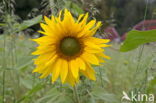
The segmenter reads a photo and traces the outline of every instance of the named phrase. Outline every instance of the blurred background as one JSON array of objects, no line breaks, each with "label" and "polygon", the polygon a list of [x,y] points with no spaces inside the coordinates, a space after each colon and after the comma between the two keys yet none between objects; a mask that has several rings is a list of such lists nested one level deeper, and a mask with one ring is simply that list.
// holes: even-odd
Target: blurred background
[{"label": "blurred background", "polygon": [[[50,16],[52,14],[56,15],[58,11],[64,8],[68,8],[73,14],[76,18],[79,14],[86,12],[89,12],[91,18],[95,18],[103,22],[103,26],[101,30],[103,33],[107,27],[114,27],[117,32],[120,36],[124,35],[127,31],[131,30],[136,25],[145,19],[150,20],[154,20],[156,17],[156,1],[154,0],[12,0],[8,0],[7,4],[10,4],[10,8],[11,10],[18,19],[19,22],[23,20],[32,18],[41,14],[42,15]],[[4,11],[4,5],[1,2],[1,4],[0,10],[1,16]],[[34,26],[32,30],[35,30],[39,28]]]},{"label": "blurred background", "polygon": [[[78,103],[77,98],[73,91],[73,88],[67,84],[62,85],[59,80],[52,85],[50,75],[48,78],[42,79],[37,78],[41,75],[36,73],[32,73],[32,71],[35,67],[33,63],[34,56],[30,55],[35,50],[36,44],[29,39],[32,38],[36,38],[42,35],[37,32],[40,28],[39,23],[43,21],[43,16],[57,15],[59,11],[65,8],[69,9],[72,13],[75,18],[77,18],[79,14],[89,12],[89,19],[96,19],[103,22],[103,25],[100,29],[95,36],[102,38],[107,38],[111,39],[111,47],[106,50],[106,54],[113,58],[110,60],[106,60],[106,63],[98,67],[94,66],[96,72],[97,80],[95,81],[91,81],[84,77],[82,77],[80,82],[77,86],[77,94],[80,100],[80,103],[121,103],[121,99],[124,91],[130,96],[131,91],[137,94],[138,92],[148,94],[152,93],[156,96],[156,44],[154,43],[146,44],[132,51],[127,52],[123,53],[119,50],[122,43],[126,38],[127,32],[133,29],[142,31],[156,29],[156,0],[0,0],[0,103]],[[136,101],[126,101],[126,103],[149,103],[145,101],[140,102]]]},{"label": "blurred background", "polygon": [[[81,13],[85,12],[89,12],[93,18],[94,17],[101,21],[103,21],[104,28],[108,26],[114,26],[118,31],[121,36],[124,32],[130,31],[129,30],[138,23],[142,21],[144,18],[145,11],[147,2],[147,0],[15,0],[16,3],[15,8],[15,14],[19,16],[22,19],[27,19],[39,14],[48,15],[52,14],[50,13],[56,14],[60,9],[65,8],[71,9],[73,13],[76,16]],[[154,0],[150,0],[148,1],[149,5],[147,12],[147,16],[146,19],[155,19],[156,17],[156,1]]]}]

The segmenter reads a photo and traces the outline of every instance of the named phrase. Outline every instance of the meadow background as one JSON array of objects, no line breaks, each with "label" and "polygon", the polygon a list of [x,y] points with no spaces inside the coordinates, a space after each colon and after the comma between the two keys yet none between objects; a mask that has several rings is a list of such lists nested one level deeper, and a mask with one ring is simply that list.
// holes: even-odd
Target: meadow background
[{"label": "meadow background", "polygon": [[[148,94],[154,94],[156,99],[156,45],[154,42],[146,44],[141,45],[137,48],[133,50],[126,52],[121,52],[120,49],[124,41],[118,40],[119,41],[113,40],[109,43],[113,46],[106,49],[106,54],[112,58],[106,61],[102,66],[98,67],[94,66],[96,73],[97,81],[91,81],[86,78],[82,76],[81,81],[76,87],[76,93],[74,92],[72,87],[67,84],[63,84],[63,86],[59,80],[52,85],[50,77],[43,79],[39,79],[39,74],[35,73],[32,73],[32,71],[35,67],[33,64],[33,58],[36,58],[30,54],[35,50],[36,44],[29,39],[33,38],[37,38],[42,35],[36,32],[40,29],[39,22],[42,22],[42,18],[44,15],[49,16],[52,14],[57,15],[58,11],[64,8],[69,9],[75,17],[82,13],[89,12],[90,16],[90,20],[95,18],[103,22],[103,26],[101,28],[97,33],[96,37],[102,38],[106,36],[105,29],[110,26],[116,28],[120,36],[132,30],[133,26],[143,20],[156,20],[156,0],[1,0],[0,3],[0,103],[121,103],[122,93],[124,91],[129,94],[132,90],[136,93],[140,92]],[[132,102],[125,102],[128,103],[149,103],[145,101],[141,102],[134,101]],[[156,33],[154,30],[155,36],[150,38],[156,38]]]}]

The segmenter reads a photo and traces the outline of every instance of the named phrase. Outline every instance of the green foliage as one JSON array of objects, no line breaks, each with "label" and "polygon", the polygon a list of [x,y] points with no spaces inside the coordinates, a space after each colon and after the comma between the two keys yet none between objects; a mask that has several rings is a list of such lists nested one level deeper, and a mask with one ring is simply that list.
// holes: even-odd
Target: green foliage
[{"label": "green foliage", "polygon": [[2,27],[0,29],[3,29],[4,31],[4,33],[2,34],[9,35],[15,35],[16,33],[20,33],[24,30],[29,28],[41,22],[42,20],[42,15],[38,15],[38,16],[28,20],[25,20],[21,23],[18,22],[18,17],[15,15],[5,14],[7,15],[3,16],[2,21],[3,19],[3,23],[0,23],[0,27]]},{"label": "green foliage", "polygon": [[19,24],[19,31],[25,30],[26,29],[32,26],[41,22],[42,20],[42,15],[40,15],[38,16],[33,18],[29,20],[24,20],[23,23]]},{"label": "green foliage", "polygon": [[84,12],[81,6],[82,5],[79,5],[73,1],[71,0],[42,0],[41,5],[42,3],[42,7],[45,8],[41,11],[45,13],[43,14],[47,16],[53,14],[53,15],[57,15],[60,10],[66,8],[70,10],[74,16],[78,16],[80,14]]},{"label": "green foliage", "polygon": [[[93,100],[94,98],[94,101],[100,101],[98,100],[105,101],[107,103],[118,103],[121,101],[117,100],[116,96],[112,93],[108,93],[105,89],[100,87],[96,87],[96,89],[95,87],[91,93],[90,93],[92,97]],[[94,102],[92,103],[97,103],[95,102]],[[103,91],[103,92],[102,93],[102,91]]]},{"label": "green foliage", "polygon": [[79,7],[80,6],[75,3],[71,1],[66,1],[65,4],[64,8],[69,8],[67,9],[71,10],[71,12],[77,16],[83,13],[84,13],[83,9]]},{"label": "green foliage", "polygon": [[0,26],[4,26],[5,24],[4,23],[0,23]]},{"label": "green foliage", "polygon": [[[31,89],[27,92],[25,93],[23,97],[20,97],[22,98],[15,103],[21,103],[23,101],[30,99],[31,99],[31,96],[35,95],[37,92],[44,88],[44,85],[40,83],[41,84],[37,84]],[[30,100],[30,101],[31,101],[32,100]]]},{"label": "green foliage", "polygon": [[127,37],[120,49],[122,52],[126,52],[134,49],[141,45],[146,43],[155,42],[156,40],[156,30],[142,31],[133,30],[127,33]]},{"label": "green foliage", "polygon": [[71,100],[72,96],[71,98],[70,93],[65,93],[68,91],[60,91],[56,88],[52,88],[47,92],[46,92],[44,96],[37,100],[36,103],[45,103],[43,102],[50,103],[72,103],[72,98]]}]

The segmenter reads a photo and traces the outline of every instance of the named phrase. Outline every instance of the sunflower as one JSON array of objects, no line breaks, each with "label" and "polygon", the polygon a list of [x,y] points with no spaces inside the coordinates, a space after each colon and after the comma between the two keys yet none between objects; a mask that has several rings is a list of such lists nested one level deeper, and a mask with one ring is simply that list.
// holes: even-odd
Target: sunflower
[{"label": "sunflower", "polygon": [[77,20],[74,19],[70,12],[66,9],[64,10],[59,12],[59,14],[57,17],[53,16],[51,16],[51,18],[44,17],[45,23],[41,23],[40,25],[43,30],[44,31],[38,31],[43,34],[44,34],[44,36],[33,40],[38,43],[39,46],[38,46],[36,51],[31,54],[35,55],[39,55],[38,56],[34,61],[35,66],[36,64],[36,69],[33,70],[33,72],[37,72],[41,74],[40,78],[44,78],[48,76],[50,74],[52,78],[52,82],[54,82],[60,77],[62,83],[68,83],[72,85],[73,87],[79,80],[80,74],[85,76],[92,80],[96,80],[95,73],[94,69],[90,66],[93,65],[99,65],[104,62],[103,58],[105,58],[109,59],[109,57],[104,54],[104,50],[103,47],[108,47],[107,43],[110,41],[107,39],[101,39],[93,37],[97,30],[101,25],[101,22],[96,22],[96,20],[92,20],[89,22],[87,22],[88,17],[88,13],[80,15]]}]

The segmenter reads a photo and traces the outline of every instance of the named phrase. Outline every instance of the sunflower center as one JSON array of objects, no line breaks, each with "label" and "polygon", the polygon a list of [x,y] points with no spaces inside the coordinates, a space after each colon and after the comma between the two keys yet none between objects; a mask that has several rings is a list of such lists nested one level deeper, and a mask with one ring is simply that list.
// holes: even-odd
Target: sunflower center
[{"label": "sunflower center", "polygon": [[80,52],[80,45],[79,41],[75,38],[71,37],[67,37],[63,39],[62,38],[60,45],[60,49],[63,54],[67,56],[72,56]]}]

